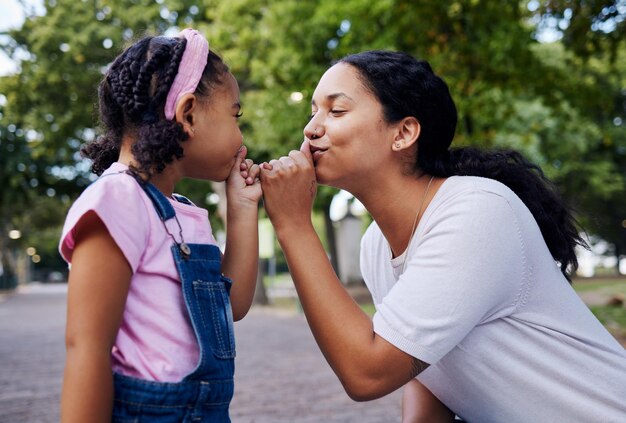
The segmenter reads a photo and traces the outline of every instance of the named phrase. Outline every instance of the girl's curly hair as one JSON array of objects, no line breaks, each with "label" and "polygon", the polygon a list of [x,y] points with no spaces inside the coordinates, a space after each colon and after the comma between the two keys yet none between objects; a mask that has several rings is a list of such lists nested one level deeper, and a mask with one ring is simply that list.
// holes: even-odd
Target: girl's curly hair
[{"label": "girl's curly hair", "polygon": [[[181,124],[173,120],[167,120],[164,115],[164,107],[167,95],[176,75],[187,41],[183,38],[173,38],[161,36],[146,36],[130,46],[114,60],[100,84],[98,90],[101,133],[95,140],[83,146],[81,150],[82,155],[93,160],[92,170],[99,175],[118,159],[123,137],[131,135],[134,139],[131,149],[136,163],[132,170],[149,179],[153,174],[162,172],[166,165],[184,156],[182,144],[188,137]],[[202,77],[194,94],[201,98],[209,98],[215,87],[223,82],[223,76],[229,72],[228,67],[218,55],[210,51]]]}]

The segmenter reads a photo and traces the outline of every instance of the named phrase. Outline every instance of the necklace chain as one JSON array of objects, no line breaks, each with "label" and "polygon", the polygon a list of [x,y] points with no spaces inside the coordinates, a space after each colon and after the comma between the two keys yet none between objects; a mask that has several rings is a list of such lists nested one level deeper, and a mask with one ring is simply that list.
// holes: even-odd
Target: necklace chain
[{"label": "necklace chain", "polygon": [[434,178],[434,176],[431,176],[425,191],[422,197],[419,208],[418,208],[416,216],[415,216],[412,228],[407,246],[402,269],[402,273],[404,273],[407,263],[409,259],[409,250],[411,243],[413,237],[417,226],[418,219],[421,213],[427,196],[431,185]]}]

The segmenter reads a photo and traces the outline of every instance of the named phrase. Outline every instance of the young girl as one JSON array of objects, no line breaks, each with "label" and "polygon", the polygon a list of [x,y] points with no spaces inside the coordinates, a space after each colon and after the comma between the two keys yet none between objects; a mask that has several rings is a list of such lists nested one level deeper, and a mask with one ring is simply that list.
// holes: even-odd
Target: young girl
[{"label": "young girl", "polygon": [[[238,84],[221,59],[210,50],[202,34],[188,28],[177,37],[145,37],[124,51],[112,64],[99,88],[99,107],[105,134],[84,148],[84,154],[93,160],[93,169],[101,177],[84,191],[69,211],[60,242],[60,252],[70,265],[66,337],[67,353],[61,408],[62,422],[149,421],[196,421],[229,422],[228,408],[233,392],[234,355],[233,320],[243,319],[251,304],[255,286],[258,256],[257,205],[262,192],[256,179],[258,168],[245,159],[246,151],[237,120],[241,116]],[[227,182],[228,213],[227,247],[223,258],[212,234],[207,212],[172,191],[183,177]]]}]

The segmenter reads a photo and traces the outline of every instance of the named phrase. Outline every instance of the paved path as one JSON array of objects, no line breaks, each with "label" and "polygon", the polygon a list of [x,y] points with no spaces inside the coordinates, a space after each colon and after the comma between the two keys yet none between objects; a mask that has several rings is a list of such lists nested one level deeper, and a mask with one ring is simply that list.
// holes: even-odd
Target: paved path
[{"label": "paved path", "polygon": [[27,286],[18,293],[0,296],[0,423],[33,422],[59,422],[58,402],[60,395],[64,359],[65,289],[65,285]]},{"label": "paved path", "polygon": [[318,348],[303,315],[279,314],[275,311],[257,308],[235,326],[238,349],[235,389],[235,395],[231,409],[233,423],[285,423],[352,422],[367,423],[400,421],[400,391],[375,401],[357,404],[348,397]]},{"label": "paved path", "polygon": [[[231,408],[232,423],[288,423],[347,422],[370,423],[400,421],[400,392],[376,401],[358,404],[348,398],[317,347],[303,317],[266,308],[254,308],[246,318],[235,325],[238,347],[235,394]],[[59,422],[59,402],[64,359],[65,285],[29,285],[13,295],[0,295],[0,423],[26,422],[33,423]]]}]

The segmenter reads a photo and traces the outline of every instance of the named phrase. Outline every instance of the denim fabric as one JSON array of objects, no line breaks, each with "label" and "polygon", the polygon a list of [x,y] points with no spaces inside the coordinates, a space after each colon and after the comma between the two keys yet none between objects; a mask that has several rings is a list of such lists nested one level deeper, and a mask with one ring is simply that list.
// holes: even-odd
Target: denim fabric
[{"label": "denim fabric", "polygon": [[[170,383],[147,381],[115,374],[114,379],[115,400],[113,414],[113,422],[123,423],[130,422],[230,422],[228,407],[233,395],[233,386],[235,346],[232,313],[229,296],[231,281],[221,274],[221,252],[217,246],[206,244],[188,244],[191,254],[184,254],[179,243],[174,243],[171,248],[181,281],[185,302],[199,346],[200,356],[196,368],[179,383]],[[175,218],[175,211],[168,199],[148,182],[142,186],[154,204],[157,212],[163,221]]]}]

